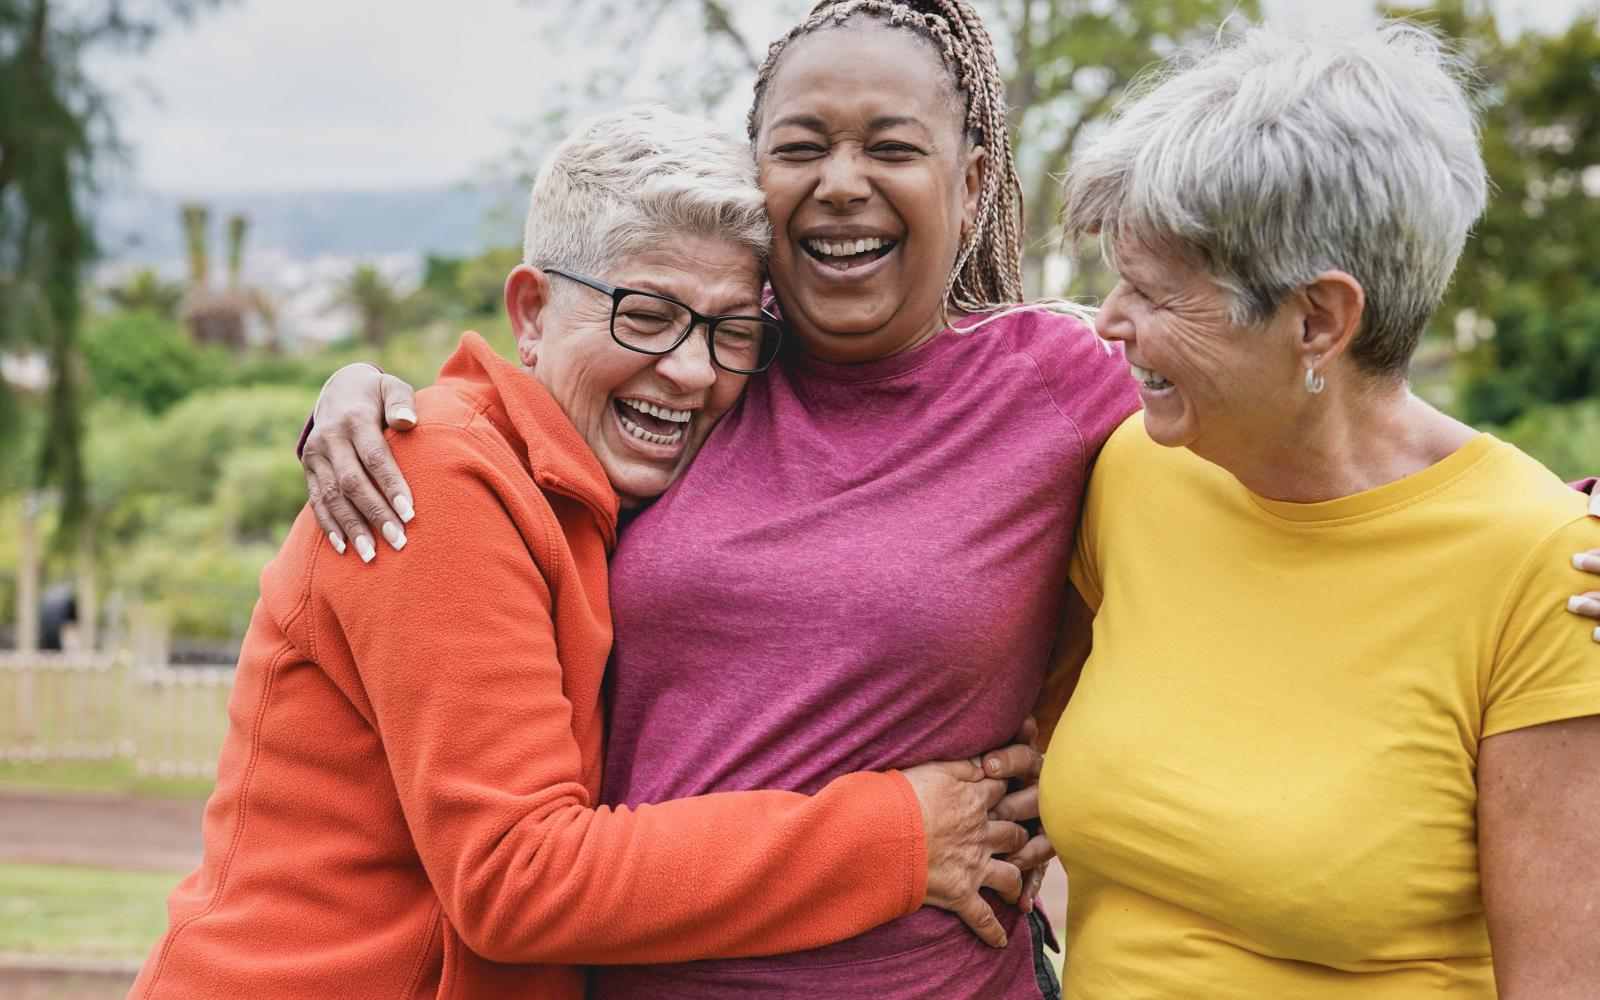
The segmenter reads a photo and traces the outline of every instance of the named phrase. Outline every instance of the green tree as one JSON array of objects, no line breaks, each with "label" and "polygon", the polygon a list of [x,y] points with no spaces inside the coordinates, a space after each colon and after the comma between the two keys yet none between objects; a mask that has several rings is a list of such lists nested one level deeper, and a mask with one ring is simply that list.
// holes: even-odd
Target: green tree
[{"label": "green tree", "polygon": [[[84,514],[85,494],[77,337],[81,313],[80,277],[95,248],[83,205],[99,156],[118,147],[111,102],[84,71],[85,55],[101,49],[146,47],[171,20],[183,20],[227,0],[155,0],[134,6],[117,0],[67,3],[56,0],[0,0],[0,349],[43,351],[52,373],[46,399],[45,445],[38,450],[37,483],[60,489],[63,527],[74,527]],[[0,382],[0,440],[14,441],[16,405]]]},{"label": "green tree", "polygon": [[358,316],[360,337],[366,344],[382,348],[402,312],[403,299],[389,280],[372,265],[363,264],[356,267],[335,293],[334,305],[352,308]]},{"label": "green tree", "polygon": [[1453,338],[1462,354],[1459,410],[1468,421],[1508,423],[1542,405],[1577,402],[1600,391],[1600,71],[1600,11],[1579,15],[1564,31],[1506,37],[1499,31],[1491,5],[1480,0],[1447,0],[1430,7],[1387,7],[1383,12],[1433,23],[1470,57],[1479,74],[1478,91],[1484,106],[1483,149],[1493,188],[1487,211],[1464,250],[1449,294],[1436,319],[1436,334]]},{"label": "green tree", "polygon": [[153,269],[143,267],[121,284],[107,290],[106,297],[119,309],[130,312],[144,312],[169,319],[176,317],[178,306],[183,296],[183,287],[176,283],[164,281]]},{"label": "green tree", "polygon": [[130,402],[155,415],[197,390],[221,384],[226,376],[226,360],[215,350],[196,345],[174,321],[147,311],[117,313],[88,327],[82,348],[97,395]]},{"label": "green tree", "polygon": [[[978,0],[977,5],[990,28],[1007,86],[1024,189],[1029,239],[1025,267],[1030,293],[1065,291],[1045,287],[1044,262],[1053,247],[1052,233],[1059,206],[1057,178],[1083,135],[1108,114],[1137,73],[1186,45],[1209,38],[1229,16],[1259,17],[1259,0]],[[594,0],[578,8],[541,11],[546,38],[607,38],[609,54],[587,76],[565,80],[544,99],[545,114],[526,129],[528,153],[538,154],[563,132],[571,116],[636,96],[650,96],[740,123],[768,42],[801,18],[812,4],[795,0],[739,5],[720,0]],[[1080,293],[1104,292],[1102,276],[1090,260],[1070,291]],[[516,160],[526,178],[535,154]],[[702,44],[685,45],[678,39],[698,31]]]}]

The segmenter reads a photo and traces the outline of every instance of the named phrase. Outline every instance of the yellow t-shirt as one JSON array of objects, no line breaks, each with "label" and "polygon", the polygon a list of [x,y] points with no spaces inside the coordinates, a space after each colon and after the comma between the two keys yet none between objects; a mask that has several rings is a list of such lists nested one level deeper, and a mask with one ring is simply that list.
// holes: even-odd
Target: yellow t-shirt
[{"label": "yellow t-shirt", "polygon": [[1480,740],[1495,733],[1600,712],[1600,648],[1564,601],[1593,582],[1571,567],[1571,554],[1600,545],[1600,527],[1586,521],[1584,499],[1519,451],[1485,434],[1419,474],[1354,496],[1318,504],[1287,504],[1256,497],[1228,473],[1185,450],[1155,445],[1137,413],[1114,434],[1096,463],[1071,576],[1096,614],[1093,652],[1047,754],[1041,791],[1044,823],[1070,874],[1065,995],[1082,1000],[1491,997],[1495,994],[1477,870],[1475,761]]}]

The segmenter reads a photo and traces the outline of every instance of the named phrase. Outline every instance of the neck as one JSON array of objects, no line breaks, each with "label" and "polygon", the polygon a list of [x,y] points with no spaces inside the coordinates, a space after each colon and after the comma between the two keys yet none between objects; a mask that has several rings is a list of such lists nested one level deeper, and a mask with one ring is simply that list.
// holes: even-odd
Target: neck
[{"label": "neck", "polygon": [[1344,380],[1344,391],[1336,391],[1331,383],[1326,396],[1304,398],[1292,419],[1271,421],[1272,432],[1246,435],[1232,457],[1201,455],[1228,470],[1249,490],[1268,499],[1297,503],[1316,503],[1346,497],[1414,475],[1454,453],[1477,433],[1411,394],[1404,381],[1374,383],[1357,377]]},{"label": "neck", "polygon": [[812,357],[831,364],[865,364],[914,351],[928,344],[949,326],[943,309],[916,327],[914,333],[905,336],[888,327],[862,334],[841,334],[823,330],[795,328],[801,348]]}]

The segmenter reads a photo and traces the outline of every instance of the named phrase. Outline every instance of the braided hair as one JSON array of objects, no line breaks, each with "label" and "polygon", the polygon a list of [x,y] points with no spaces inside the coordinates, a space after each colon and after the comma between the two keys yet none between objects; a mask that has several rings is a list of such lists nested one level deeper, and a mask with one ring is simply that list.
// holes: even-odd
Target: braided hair
[{"label": "braided hair", "polygon": [[1022,302],[1022,263],[1023,234],[1022,189],[1011,147],[1004,86],[990,36],[969,1],[960,0],[820,0],[805,19],[772,44],[758,74],[746,128],[753,144],[758,136],[766,93],[784,52],[793,40],[825,28],[840,26],[859,14],[914,32],[934,44],[965,103],[964,125],[970,141],[985,148],[986,160],[975,223],[964,236],[945,289],[945,309],[974,314]]}]

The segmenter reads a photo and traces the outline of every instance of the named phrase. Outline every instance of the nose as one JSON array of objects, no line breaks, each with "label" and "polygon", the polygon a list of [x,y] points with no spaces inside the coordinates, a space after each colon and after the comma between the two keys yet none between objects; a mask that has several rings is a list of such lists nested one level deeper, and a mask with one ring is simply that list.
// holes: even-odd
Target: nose
[{"label": "nose", "polygon": [[825,156],[821,168],[819,180],[814,192],[814,197],[834,209],[842,210],[871,198],[871,187],[863,167],[860,151],[849,145],[837,146]]},{"label": "nose", "polygon": [[1108,296],[1102,303],[1096,314],[1095,325],[1096,331],[1104,340],[1126,342],[1133,340],[1133,324],[1126,308],[1126,294],[1123,283],[1119,281]]},{"label": "nose", "polygon": [[714,384],[718,376],[717,370],[711,361],[709,339],[703,326],[698,325],[687,338],[668,354],[660,356],[655,365],[656,371],[682,392],[689,393],[700,391]]}]

